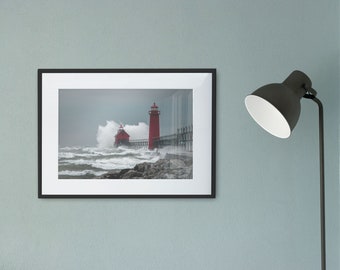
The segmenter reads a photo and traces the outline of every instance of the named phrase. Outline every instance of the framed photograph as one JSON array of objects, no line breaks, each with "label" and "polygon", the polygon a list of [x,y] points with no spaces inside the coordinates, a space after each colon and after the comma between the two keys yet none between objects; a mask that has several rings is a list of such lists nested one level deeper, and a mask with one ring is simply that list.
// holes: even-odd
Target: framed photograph
[{"label": "framed photograph", "polygon": [[184,197],[215,198],[215,134],[216,112],[216,69],[38,69],[38,125],[39,165],[38,198],[65,198],[166,197]]}]

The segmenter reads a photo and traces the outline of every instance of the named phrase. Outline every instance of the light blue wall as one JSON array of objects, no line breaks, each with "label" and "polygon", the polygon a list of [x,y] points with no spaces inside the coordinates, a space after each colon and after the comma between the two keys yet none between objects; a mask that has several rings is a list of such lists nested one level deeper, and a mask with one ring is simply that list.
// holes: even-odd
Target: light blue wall
[{"label": "light blue wall", "polygon": [[[339,2],[335,0],[209,0],[149,0],[120,1],[108,0],[68,0],[38,1],[0,0],[0,169],[0,269],[164,269],[212,269],[251,270],[266,269],[284,270],[319,269],[318,160],[317,109],[313,102],[303,99],[301,117],[292,137],[287,140],[279,140],[265,133],[250,119],[243,105],[244,96],[265,83],[282,81],[293,69],[301,69],[310,76],[325,107],[327,238],[328,269],[339,270],[339,148],[338,137],[339,113]],[[38,68],[184,68],[217,67],[217,199],[106,199],[37,200],[37,91],[36,72]]]}]

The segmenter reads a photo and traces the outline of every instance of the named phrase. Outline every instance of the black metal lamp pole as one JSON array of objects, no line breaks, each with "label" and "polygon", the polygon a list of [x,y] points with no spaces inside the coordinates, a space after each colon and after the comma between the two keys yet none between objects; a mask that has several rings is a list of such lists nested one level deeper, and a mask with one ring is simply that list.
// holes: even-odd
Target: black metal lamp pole
[{"label": "black metal lamp pole", "polygon": [[311,99],[316,103],[317,103],[319,110],[319,144],[320,166],[320,217],[321,239],[321,268],[322,270],[326,270],[326,254],[325,219],[325,194],[324,171],[324,134],[323,111],[323,106],[321,102],[315,95],[311,94],[305,94],[304,98],[308,98]]}]

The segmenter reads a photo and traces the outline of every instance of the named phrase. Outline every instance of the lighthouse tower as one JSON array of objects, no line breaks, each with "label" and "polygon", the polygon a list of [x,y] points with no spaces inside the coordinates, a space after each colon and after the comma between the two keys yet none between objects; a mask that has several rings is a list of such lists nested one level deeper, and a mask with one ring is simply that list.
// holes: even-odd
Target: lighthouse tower
[{"label": "lighthouse tower", "polygon": [[160,131],[159,120],[160,110],[159,112],[158,107],[154,102],[152,106],[151,105],[151,109],[149,112],[150,117],[149,126],[149,140],[148,147],[151,151],[153,149],[158,145],[154,145],[156,144],[156,140],[158,140],[160,136]]}]

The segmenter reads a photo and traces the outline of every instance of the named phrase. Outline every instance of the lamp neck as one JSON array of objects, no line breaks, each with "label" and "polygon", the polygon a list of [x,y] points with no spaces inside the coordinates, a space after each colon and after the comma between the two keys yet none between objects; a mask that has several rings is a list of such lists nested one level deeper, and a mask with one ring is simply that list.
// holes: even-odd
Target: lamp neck
[{"label": "lamp neck", "polygon": [[317,94],[317,92],[312,88],[308,89],[306,89],[306,91],[303,97],[309,99],[315,99]]},{"label": "lamp neck", "polygon": [[315,97],[317,93],[313,88],[312,90],[312,83],[309,77],[304,73],[300,71],[296,70],[295,70],[282,82],[295,92],[300,98],[304,97],[308,98],[310,95]]}]

